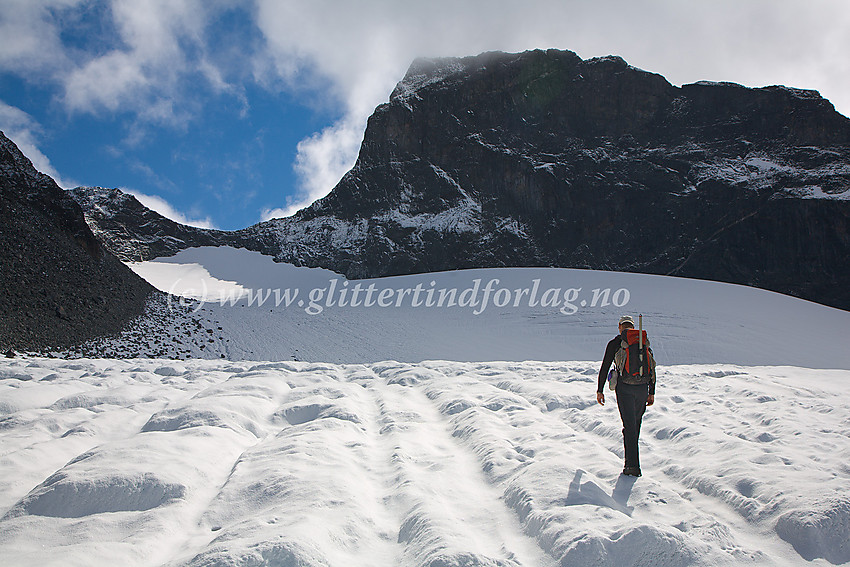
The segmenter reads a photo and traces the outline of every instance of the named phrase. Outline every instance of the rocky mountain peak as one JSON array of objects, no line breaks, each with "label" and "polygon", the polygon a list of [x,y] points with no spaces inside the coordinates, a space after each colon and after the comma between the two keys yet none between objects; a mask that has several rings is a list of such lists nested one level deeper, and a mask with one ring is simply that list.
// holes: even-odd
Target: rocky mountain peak
[{"label": "rocky mountain peak", "polygon": [[0,131],[0,189],[6,199],[18,201],[43,212],[63,231],[71,236],[95,259],[101,256],[101,246],[84,220],[80,206],[61,189],[51,177],[36,170],[32,163],[9,138]]},{"label": "rocky mountain peak", "polygon": [[48,184],[53,180],[36,170],[32,163],[4,133],[0,132],[0,173],[6,181],[0,188],[6,191],[15,189],[19,190],[25,187],[38,184]]},{"label": "rocky mountain peak", "polygon": [[81,207],[47,175],[38,172],[12,141],[0,131],[0,277],[3,293],[0,297],[0,350],[59,348],[77,344],[91,338],[115,332],[142,312],[146,299],[154,290],[102,247],[85,220]]},{"label": "rocky mountain peak", "polygon": [[842,284],[850,275],[846,262],[850,247],[850,122],[816,92],[783,87],[750,88],[735,84],[702,82],[676,87],[657,74],[635,68],[618,56],[583,60],[570,51],[538,50],[516,54],[486,53],[472,57],[415,60],[390,97],[370,116],[357,162],[329,195],[290,218],[269,221],[232,234],[282,261],[332,269],[353,278],[478,267],[511,266],[559,266],[678,275],[754,285],[850,309],[850,294]]}]

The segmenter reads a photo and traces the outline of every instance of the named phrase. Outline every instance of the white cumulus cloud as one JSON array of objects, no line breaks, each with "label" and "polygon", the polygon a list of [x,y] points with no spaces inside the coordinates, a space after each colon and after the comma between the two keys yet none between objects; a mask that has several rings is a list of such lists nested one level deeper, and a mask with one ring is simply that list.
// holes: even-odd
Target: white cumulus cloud
[{"label": "white cumulus cloud", "polygon": [[197,106],[193,98],[199,82],[218,92],[230,88],[219,71],[208,60],[208,50],[216,39],[205,34],[209,27],[224,11],[243,4],[234,0],[111,0],[100,2],[90,0],[0,0],[0,70],[19,74],[35,82],[49,81],[58,86],[62,103],[70,113],[127,113],[136,116],[140,121],[180,127],[192,116]]},{"label": "white cumulus cloud", "polygon": [[181,109],[192,106],[191,89],[186,83],[199,77],[216,83],[213,88],[220,89],[222,80],[220,74],[210,73],[205,57],[206,48],[203,30],[215,14],[219,3],[196,0],[111,0],[108,11],[118,39],[112,49],[80,62],[64,78],[64,101],[69,111],[90,113],[131,111],[147,122],[170,125],[181,125],[187,118],[189,112]]},{"label": "white cumulus cloud", "polygon": [[158,196],[145,194],[129,189],[123,188],[122,191],[134,196],[141,204],[167,218],[178,223],[195,227],[213,229],[217,228],[209,217],[201,219],[191,217],[179,211],[164,199]]},{"label": "white cumulus cloud", "polygon": [[58,76],[71,64],[61,38],[62,24],[60,14],[83,4],[86,0],[0,0],[0,50],[0,70]]}]

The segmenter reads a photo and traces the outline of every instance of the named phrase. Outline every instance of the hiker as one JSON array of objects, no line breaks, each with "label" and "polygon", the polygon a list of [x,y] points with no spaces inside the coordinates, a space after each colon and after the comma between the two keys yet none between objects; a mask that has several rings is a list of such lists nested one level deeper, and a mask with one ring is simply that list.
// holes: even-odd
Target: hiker
[{"label": "hiker", "polygon": [[[627,342],[627,331],[634,328],[634,321],[631,316],[624,316],[619,319],[619,334],[608,343],[598,376],[597,401],[600,405],[606,404],[603,389],[611,366],[616,360],[614,372],[618,373],[615,390],[617,402],[623,426],[623,435],[625,454],[625,466],[622,474],[637,477],[641,476],[638,442],[642,418],[647,406],[653,405],[655,390],[655,365],[647,339],[646,346],[647,359],[645,363],[645,370],[642,374],[627,376],[627,371],[623,368],[626,350],[622,345]],[[637,330],[631,334],[632,340],[636,340]],[[632,353],[637,353],[636,344]]]}]

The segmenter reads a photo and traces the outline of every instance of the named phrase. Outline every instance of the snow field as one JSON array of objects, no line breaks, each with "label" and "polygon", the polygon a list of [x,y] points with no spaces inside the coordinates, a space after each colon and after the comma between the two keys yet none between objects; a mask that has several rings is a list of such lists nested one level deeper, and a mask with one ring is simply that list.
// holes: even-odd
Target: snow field
[{"label": "snow field", "polygon": [[607,405],[595,405],[596,362],[387,362],[343,365],[300,362],[265,363],[212,361],[14,359],[0,362],[0,555],[8,565],[357,566],[741,565],[822,565],[850,563],[850,498],[845,491],[850,473],[850,404],[844,394],[850,371],[722,365],[662,366],[656,405],[648,409],[641,436],[643,478],[621,477],[623,448],[614,394],[606,391]]},{"label": "snow field", "polygon": [[[164,291],[181,291],[193,297],[206,294],[210,299],[203,307],[187,304],[189,310],[198,309],[193,322],[160,306],[152,318],[161,320],[161,328],[147,325],[113,341],[99,341],[81,354],[89,357],[224,358],[231,360],[307,360],[346,364],[396,360],[415,363],[424,360],[485,361],[498,360],[598,360],[615,331],[621,314],[642,314],[659,364],[707,364],[780,365],[850,369],[850,354],[841,339],[850,325],[850,313],[756,288],[698,280],[637,274],[550,268],[501,268],[457,271],[350,281],[329,271],[275,263],[271,258],[244,250],[208,247],[184,250],[174,256],[130,266]],[[220,304],[213,299],[235,287],[268,295],[273,291],[298,291],[303,301],[314,291],[325,292],[322,313],[308,315],[309,305],[241,302]],[[403,300],[399,306],[340,307],[342,289],[350,302],[355,285],[390,292]],[[454,290],[477,302],[474,306],[415,307],[410,290]],[[524,299],[498,308],[495,297],[501,291]],[[574,313],[564,310],[567,290],[575,290]],[[613,303],[614,296],[624,299],[627,290],[629,301],[625,306]],[[492,284],[494,292],[485,299],[485,289]],[[557,300],[550,306],[542,298]],[[334,288],[333,302],[326,301]]]}]

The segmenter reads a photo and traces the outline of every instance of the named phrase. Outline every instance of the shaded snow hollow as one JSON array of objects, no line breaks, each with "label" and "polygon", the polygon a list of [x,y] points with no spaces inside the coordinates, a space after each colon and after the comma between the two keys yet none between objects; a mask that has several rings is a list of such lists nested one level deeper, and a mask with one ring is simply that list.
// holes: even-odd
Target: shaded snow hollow
[{"label": "shaded snow hollow", "polygon": [[662,367],[657,402],[646,414],[642,438],[643,478],[620,477],[623,456],[619,420],[612,395],[604,408],[594,403],[596,362],[467,363],[436,361],[413,364],[395,362],[343,365],[300,362],[261,363],[210,361],[16,359],[0,363],[0,554],[4,565],[169,566],[530,566],[585,565],[633,566],[842,564],[850,561],[850,500],[846,488],[850,471],[850,403],[844,394],[850,371],[720,365]]}]

